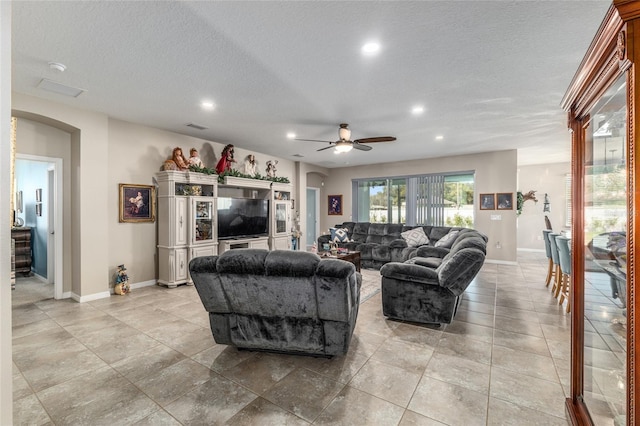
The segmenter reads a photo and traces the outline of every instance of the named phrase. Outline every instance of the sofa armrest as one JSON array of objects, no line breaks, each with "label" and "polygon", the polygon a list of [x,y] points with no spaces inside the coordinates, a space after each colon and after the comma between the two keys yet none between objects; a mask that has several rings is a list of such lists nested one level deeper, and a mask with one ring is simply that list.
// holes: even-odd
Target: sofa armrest
[{"label": "sofa armrest", "polygon": [[318,315],[319,319],[343,322],[349,322],[354,311],[353,307],[358,305],[362,278],[360,274],[356,272],[354,265],[348,262],[336,259],[324,259],[319,262],[314,280],[316,292]]},{"label": "sofa armrest", "polygon": [[384,277],[413,282],[417,282],[432,285],[439,285],[438,274],[435,269],[408,263],[403,263],[391,262],[384,265],[380,270],[380,274]]},{"label": "sofa armrest", "polygon": [[425,245],[426,246],[420,246],[417,250],[415,256],[427,258],[431,257],[435,257],[442,258],[449,253],[450,249]]},{"label": "sofa armrest", "polygon": [[330,241],[330,235],[322,235],[318,237],[317,241],[318,245],[318,249],[320,249],[321,248],[323,244],[331,242]]},{"label": "sofa armrest", "polygon": [[481,250],[474,248],[464,248],[454,253],[439,266],[436,270],[442,287],[449,289],[452,293],[458,296],[462,294],[480,270],[485,260],[485,255]]},{"label": "sofa armrest", "polygon": [[218,256],[206,256],[192,259],[189,264],[189,271],[195,287],[206,311],[213,313],[226,313],[230,312],[230,308],[227,302],[217,269],[217,264]]}]

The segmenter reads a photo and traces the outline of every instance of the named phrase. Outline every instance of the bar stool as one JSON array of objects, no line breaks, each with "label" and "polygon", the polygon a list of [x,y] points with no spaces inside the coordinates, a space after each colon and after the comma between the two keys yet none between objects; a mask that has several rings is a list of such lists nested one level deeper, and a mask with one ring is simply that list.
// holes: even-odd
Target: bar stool
[{"label": "bar stool", "polygon": [[546,255],[548,259],[548,270],[545,282],[545,286],[548,287],[552,279],[555,275],[553,260],[552,259],[551,248],[548,235],[553,231],[547,230],[542,230],[545,247]]},{"label": "bar stool", "polygon": [[560,283],[561,273],[558,250],[556,243],[556,237],[561,235],[553,232],[548,234],[553,265],[554,265],[554,273],[555,275],[554,284],[552,288],[552,292],[557,299],[560,291]]},{"label": "bar stool", "polygon": [[566,313],[570,312],[570,308],[571,300],[570,302],[571,260],[571,256],[569,243],[569,239],[563,236],[558,236],[555,240],[557,246],[562,276],[560,282],[560,297],[559,304],[562,305],[566,296],[567,302]]}]

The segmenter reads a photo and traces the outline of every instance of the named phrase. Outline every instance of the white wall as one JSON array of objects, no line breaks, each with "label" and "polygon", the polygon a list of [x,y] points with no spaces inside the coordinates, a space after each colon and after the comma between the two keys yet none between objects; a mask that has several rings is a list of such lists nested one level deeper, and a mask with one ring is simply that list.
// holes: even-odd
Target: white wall
[{"label": "white wall", "polygon": [[10,261],[11,257],[10,238],[11,221],[10,212],[10,192],[6,189],[10,187],[10,156],[6,154],[11,152],[11,100],[10,96],[11,90],[11,2],[1,1],[0,6],[0,149],[4,155],[0,155],[0,185],[3,189],[0,193],[0,283],[4,284],[0,286],[0,384],[0,425],[13,425],[12,346],[12,324],[11,287],[7,284],[10,280]]},{"label": "white wall", "polygon": [[[524,193],[535,189],[538,202],[528,201],[524,203],[522,213],[518,218],[517,245],[518,249],[533,250],[544,250],[544,243],[542,239],[542,231],[545,227],[544,216],[548,216],[555,231],[564,230],[567,217],[565,205],[566,201],[565,190],[565,176],[570,173],[570,162],[541,165],[522,166],[518,168],[518,189]],[[546,192],[549,197],[551,211],[547,213],[543,212],[544,196]]]},{"label": "white wall", "polygon": [[[108,205],[108,220],[106,225],[109,235],[108,274],[105,278],[113,286],[117,265],[125,264],[131,283],[139,283],[157,279],[157,251],[156,247],[157,223],[119,223],[119,183],[153,185],[156,172],[161,170],[164,161],[170,158],[174,147],[181,147],[186,156],[192,147],[197,148],[205,167],[214,168],[225,144],[217,143],[114,119],[109,119],[109,143],[107,160],[109,167],[107,191]],[[288,177],[290,181],[295,182],[295,163],[289,160],[253,153],[236,146],[234,167],[243,172],[244,158],[250,153],[255,154],[259,173],[266,176],[266,161],[278,159],[277,176]]]},{"label": "white wall", "polygon": [[[512,192],[514,196],[514,207],[516,198],[517,158],[515,149],[477,154],[437,158],[330,169],[321,192],[321,232],[338,223],[352,220],[352,195],[351,191],[352,179],[359,178],[370,178],[388,176],[403,176],[420,174],[465,171],[475,171],[475,191],[477,200],[480,193]],[[476,207],[474,212],[475,228],[489,236],[487,259],[497,261],[516,262],[516,210],[480,210]],[[343,216],[328,216],[327,196],[333,194],[343,194]],[[501,220],[491,220],[491,215],[501,215]],[[495,247],[499,241],[501,248]]]}]

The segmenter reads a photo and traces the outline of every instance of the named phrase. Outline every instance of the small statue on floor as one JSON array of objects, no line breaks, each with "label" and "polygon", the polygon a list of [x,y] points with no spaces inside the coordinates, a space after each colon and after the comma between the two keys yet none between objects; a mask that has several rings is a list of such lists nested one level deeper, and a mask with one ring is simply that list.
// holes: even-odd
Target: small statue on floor
[{"label": "small statue on floor", "polygon": [[126,268],[123,264],[118,266],[118,269],[116,277],[116,284],[114,288],[114,293],[120,295],[124,295],[130,292],[130,287],[128,281],[128,277]]}]

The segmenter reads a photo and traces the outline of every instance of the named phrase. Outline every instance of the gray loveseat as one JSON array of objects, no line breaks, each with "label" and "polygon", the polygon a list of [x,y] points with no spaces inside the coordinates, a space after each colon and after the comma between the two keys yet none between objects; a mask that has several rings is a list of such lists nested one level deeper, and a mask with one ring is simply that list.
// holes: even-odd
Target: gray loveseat
[{"label": "gray loveseat", "polygon": [[392,262],[383,266],[380,271],[382,278],[382,294],[383,314],[390,318],[423,323],[450,324],[455,315],[463,293],[480,270],[485,260],[486,248],[486,241],[477,235],[458,240],[449,250],[426,246],[418,249],[416,256],[403,263]]},{"label": "gray loveseat", "polygon": [[[403,262],[415,256],[419,247],[410,247],[402,237],[402,233],[419,227],[423,229],[425,234],[429,239],[432,246],[452,230],[460,230],[459,234],[453,242],[461,238],[468,232],[473,232],[486,240],[487,237],[472,229],[455,227],[419,225],[415,226],[388,223],[346,222],[335,227],[347,229],[348,238],[352,241],[338,243],[339,247],[347,248],[351,251],[360,251],[362,266],[366,268],[380,269],[385,264],[391,262]],[[331,235],[323,235],[318,238],[318,250],[322,249],[324,243],[329,243]]]},{"label": "gray loveseat", "polygon": [[348,349],[358,313],[361,279],[353,264],[335,259],[321,259],[315,254],[297,251],[270,251],[259,249],[238,249],[227,251],[219,256],[198,257],[192,260],[189,266],[192,279],[205,308],[209,312],[211,331],[216,342],[248,349],[327,356],[345,354]]}]

